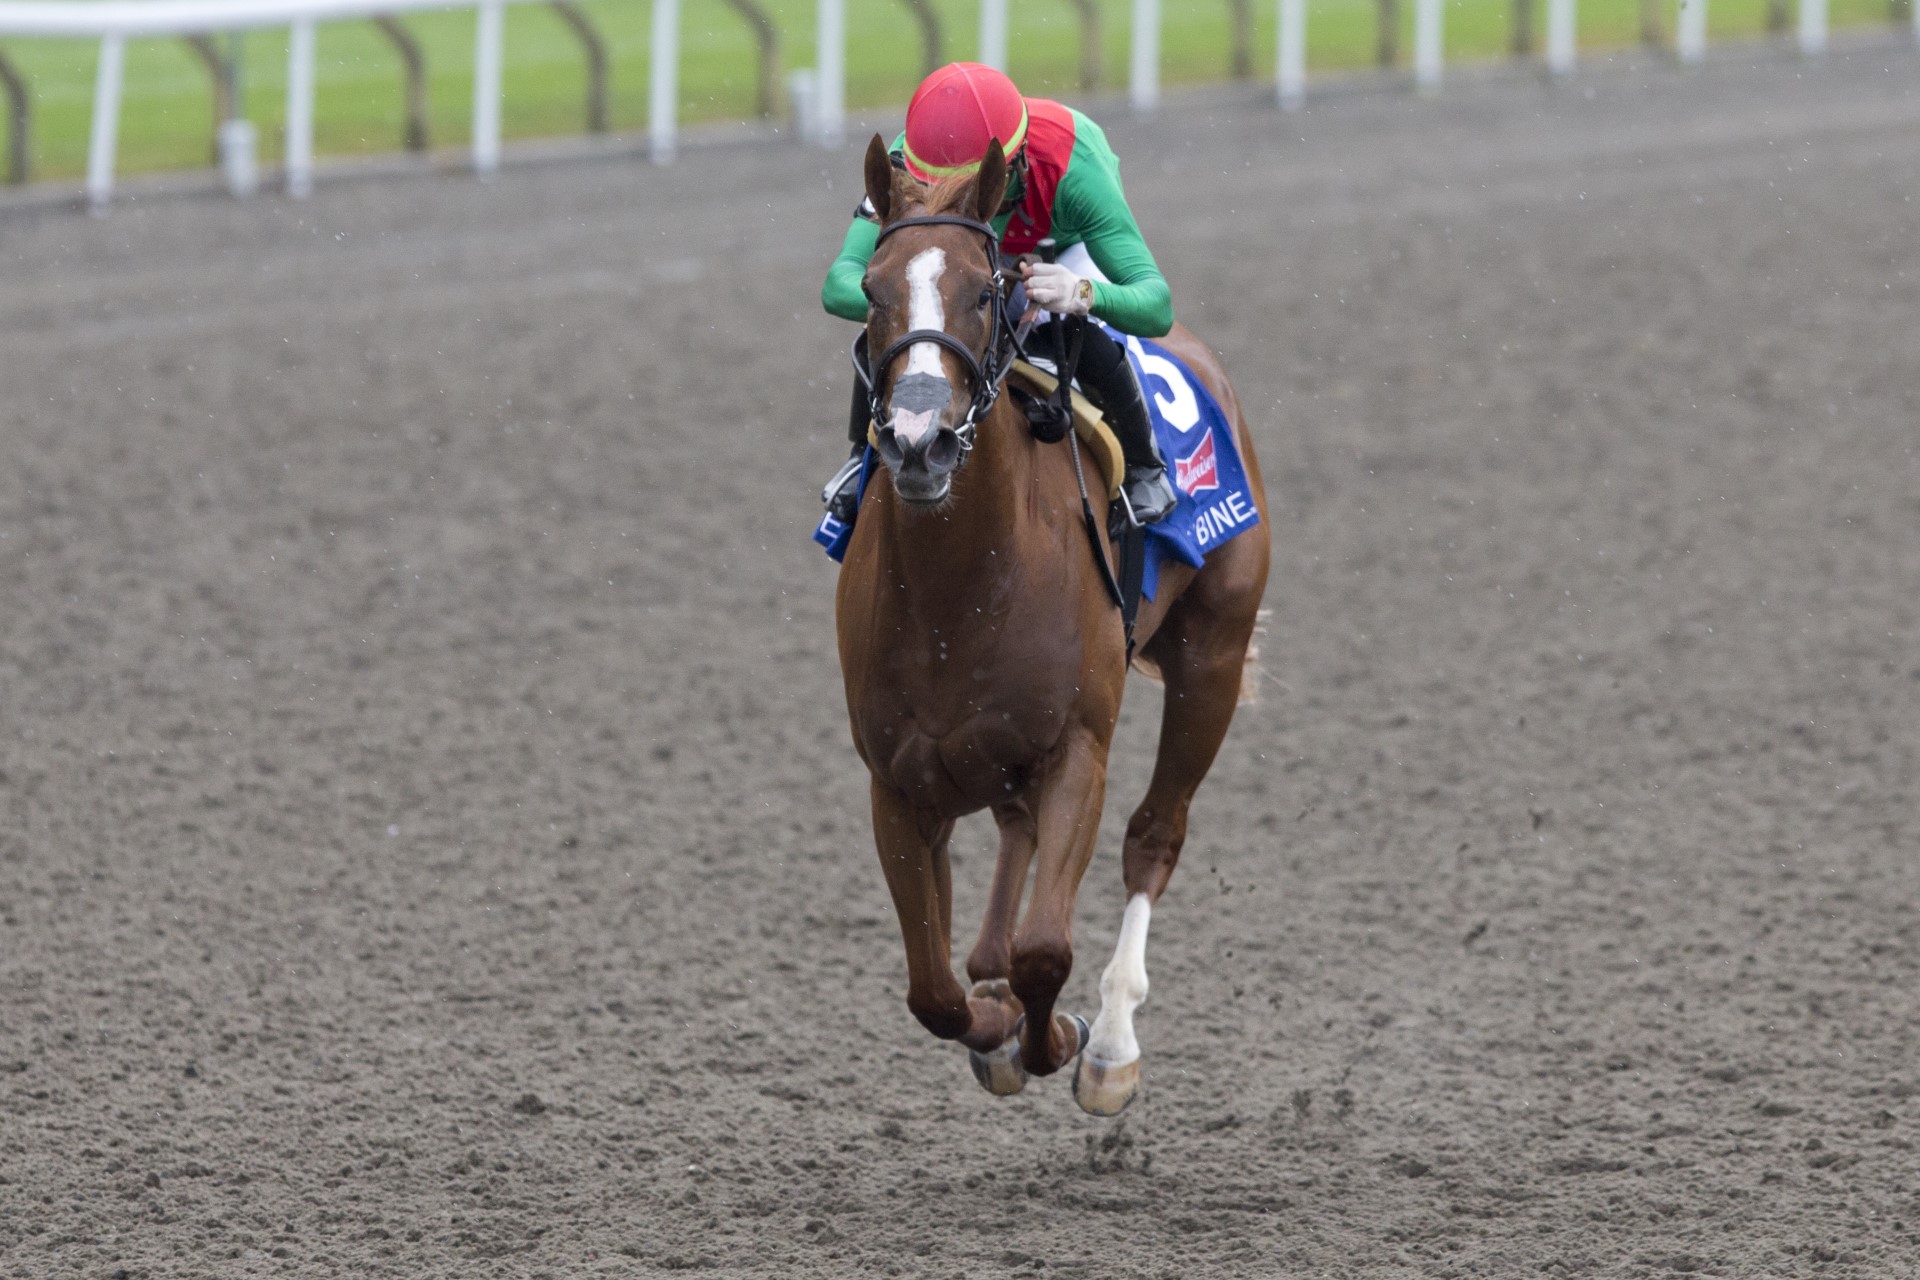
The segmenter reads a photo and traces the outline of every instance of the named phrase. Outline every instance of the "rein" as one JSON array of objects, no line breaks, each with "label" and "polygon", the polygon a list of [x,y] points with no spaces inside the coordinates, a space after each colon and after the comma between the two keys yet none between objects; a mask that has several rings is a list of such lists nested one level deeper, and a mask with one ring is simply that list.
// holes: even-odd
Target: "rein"
[{"label": "rein", "polygon": [[988,224],[964,216],[941,214],[904,217],[881,229],[875,248],[900,229],[919,226],[952,225],[970,230],[982,236],[990,264],[994,266],[989,337],[984,357],[942,329],[917,329],[906,332],[889,344],[875,361],[868,355],[866,330],[855,339],[851,354],[854,368],[867,393],[870,416],[878,433],[892,431],[891,416],[883,402],[875,371],[885,372],[899,355],[920,342],[933,342],[958,356],[972,378],[973,392],[966,417],[957,428],[948,428],[958,439],[962,464],[974,445],[979,425],[997,402],[1018,345],[1006,312],[1005,279],[998,265],[998,236]]}]

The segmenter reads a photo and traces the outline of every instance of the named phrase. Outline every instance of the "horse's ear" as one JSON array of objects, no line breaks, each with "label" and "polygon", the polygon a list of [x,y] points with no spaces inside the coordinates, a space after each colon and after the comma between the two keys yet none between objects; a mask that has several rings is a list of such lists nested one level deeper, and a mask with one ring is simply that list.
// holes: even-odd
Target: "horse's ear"
[{"label": "horse's ear", "polygon": [[881,136],[877,132],[872,138],[865,157],[864,174],[867,197],[879,221],[884,224],[890,217],[894,173],[887,147]]},{"label": "horse's ear", "polygon": [[1007,177],[1007,164],[1000,140],[995,139],[990,142],[977,175],[975,194],[976,217],[978,221],[989,222],[998,212],[1005,196]]}]

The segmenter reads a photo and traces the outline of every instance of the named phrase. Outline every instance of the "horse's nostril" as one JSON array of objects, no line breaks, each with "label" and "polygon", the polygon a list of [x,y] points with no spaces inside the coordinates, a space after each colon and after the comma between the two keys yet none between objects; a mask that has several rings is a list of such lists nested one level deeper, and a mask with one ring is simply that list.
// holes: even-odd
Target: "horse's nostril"
[{"label": "horse's nostril", "polygon": [[930,443],[926,452],[927,461],[930,468],[943,471],[955,467],[959,462],[961,451],[960,440],[957,432],[950,428],[942,428]]}]

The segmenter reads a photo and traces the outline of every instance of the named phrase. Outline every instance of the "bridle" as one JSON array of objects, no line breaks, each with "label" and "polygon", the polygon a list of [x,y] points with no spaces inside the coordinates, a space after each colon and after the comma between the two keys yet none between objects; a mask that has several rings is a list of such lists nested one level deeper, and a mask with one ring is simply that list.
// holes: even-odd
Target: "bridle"
[{"label": "bridle", "polygon": [[886,371],[898,356],[917,343],[932,342],[957,355],[972,378],[973,392],[966,416],[957,427],[941,427],[957,436],[961,464],[974,446],[978,425],[996,404],[1015,352],[1014,330],[1008,319],[1004,276],[999,266],[998,237],[989,224],[955,214],[908,216],[883,227],[874,248],[898,231],[915,226],[951,225],[971,230],[982,237],[993,271],[991,312],[986,353],[980,356],[943,329],[915,329],[902,334],[885,348],[876,362],[869,359],[865,329],[853,342],[852,360],[858,377],[866,388],[870,415],[877,433],[883,437],[894,429],[876,381],[875,370]]}]

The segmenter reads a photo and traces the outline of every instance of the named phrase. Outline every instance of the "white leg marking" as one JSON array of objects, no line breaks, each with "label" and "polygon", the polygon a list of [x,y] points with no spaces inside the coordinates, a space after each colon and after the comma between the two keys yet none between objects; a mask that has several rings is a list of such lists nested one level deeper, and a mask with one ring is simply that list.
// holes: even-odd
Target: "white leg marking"
[{"label": "white leg marking", "polygon": [[1100,983],[1102,1005],[1092,1027],[1087,1053],[1107,1064],[1123,1065],[1136,1061],[1141,1054],[1133,1026],[1133,1012],[1147,997],[1149,986],[1145,963],[1145,954],[1151,906],[1146,894],[1136,894],[1127,903],[1114,956],[1103,973]]}]

